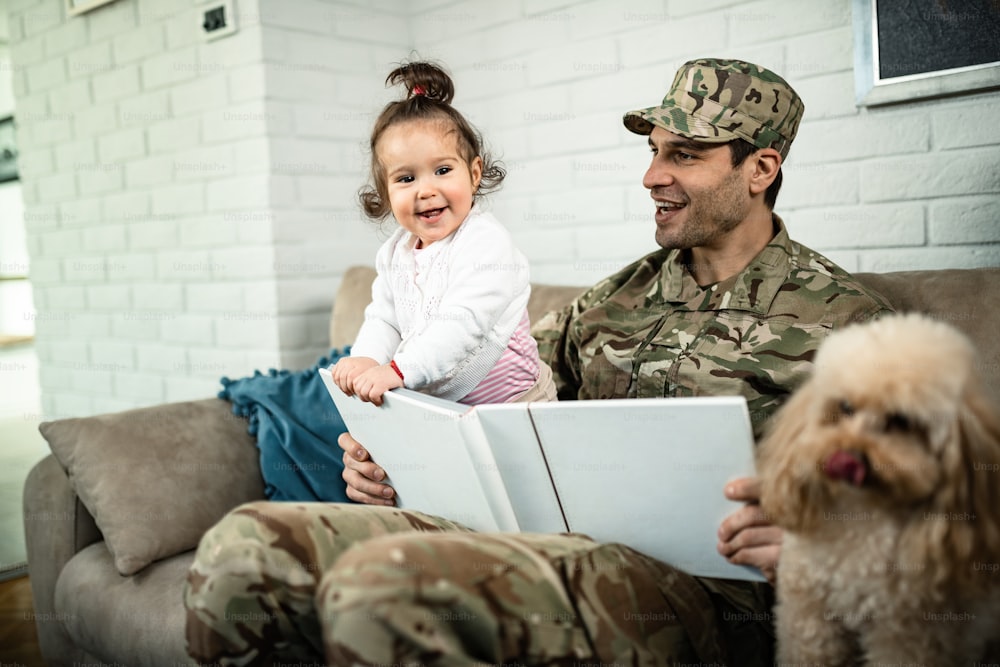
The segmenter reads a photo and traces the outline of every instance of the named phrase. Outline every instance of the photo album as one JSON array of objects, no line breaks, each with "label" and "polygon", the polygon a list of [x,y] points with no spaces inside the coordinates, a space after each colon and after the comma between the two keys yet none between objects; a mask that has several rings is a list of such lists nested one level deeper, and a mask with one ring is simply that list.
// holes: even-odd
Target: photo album
[{"label": "photo album", "polygon": [[602,400],[492,404],[469,406],[401,388],[385,393],[381,408],[342,393],[325,367],[319,372],[349,431],[388,474],[387,482],[396,489],[398,506],[448,518],[478,531],[580,533],[602,542],[619,542],[696,576],[763,581],[763,576],[754,568],[730,564],[716,550],[718,525],[741,504],[726,499],[722,490],[729,480],[754,474],[754,438],[744,397],[714,397]]}]

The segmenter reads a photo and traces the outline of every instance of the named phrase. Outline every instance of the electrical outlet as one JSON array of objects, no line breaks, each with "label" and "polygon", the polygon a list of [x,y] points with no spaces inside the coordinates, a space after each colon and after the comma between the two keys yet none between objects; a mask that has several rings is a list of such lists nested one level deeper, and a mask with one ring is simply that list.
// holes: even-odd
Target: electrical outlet
[{"label": "electrical outlet", "polygon": [[196,10],[200,32],[207,42],[236,33],[236,19],[232,0],[218,0],[201,5]]}]

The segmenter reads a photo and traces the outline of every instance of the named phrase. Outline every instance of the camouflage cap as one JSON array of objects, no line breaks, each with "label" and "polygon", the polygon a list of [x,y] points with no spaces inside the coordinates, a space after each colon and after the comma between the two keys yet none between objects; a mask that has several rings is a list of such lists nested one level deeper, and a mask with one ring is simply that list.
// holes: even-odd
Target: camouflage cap
[{"label": "camouflage cap", "polygon": [[709,143],[722,143],[741,138],[760,148],[772,147],[786,158],[805,108],[798,95],[784,79],[770,70],[743,61],[718,59],[699,59],[687,62],[678,71],[661,105],[627,112],[623,119],[626,128],[637,134],[649,135],[655,125],[682,136]]}]

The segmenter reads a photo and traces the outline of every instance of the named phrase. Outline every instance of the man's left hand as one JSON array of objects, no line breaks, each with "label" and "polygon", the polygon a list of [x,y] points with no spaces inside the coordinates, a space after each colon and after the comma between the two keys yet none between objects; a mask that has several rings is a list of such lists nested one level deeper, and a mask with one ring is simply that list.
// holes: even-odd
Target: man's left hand
[{"label": "man's left hand", "polygon": [[718,530],[719,541],[717,549],[731,563],[757,567],[772,585],[774,583],[781,549],[783,530],[772,524],[759,505],[760,485],[758,478],[741,478],[728,483],[725,488],[725,494],[728,499],[745,503],[743,507],[724,519]]}]

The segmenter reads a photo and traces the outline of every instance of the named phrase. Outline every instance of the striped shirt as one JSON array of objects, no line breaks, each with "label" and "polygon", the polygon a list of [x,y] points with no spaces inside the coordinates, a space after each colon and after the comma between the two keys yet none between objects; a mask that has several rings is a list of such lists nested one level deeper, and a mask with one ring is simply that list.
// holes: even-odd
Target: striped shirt
[{"label": "striped shirt", "polygon": [[484,380],[458,402],[465,404],[505,403],[528,390],[535,384],[539,377],[539,357],[536,343],[530,334],[529,316],[526,311],[511,337],[506,349]]}]

